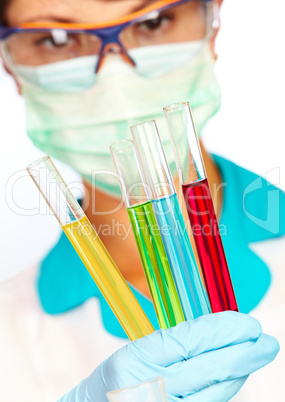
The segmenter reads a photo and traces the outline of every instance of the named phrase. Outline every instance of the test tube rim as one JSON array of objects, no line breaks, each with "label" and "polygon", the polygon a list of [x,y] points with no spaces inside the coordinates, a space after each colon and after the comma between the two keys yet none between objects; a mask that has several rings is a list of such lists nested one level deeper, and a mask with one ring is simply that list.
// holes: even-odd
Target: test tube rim
[{"label": "test tube rim", "polygon": [[137,124],[130,126],[131,133],[132,131],[133,133],[133,128],[138,127],[144,126],[144,125],[148,124],[153,123],[156,127],[158,130],[156,122],[153,118],[152,120],[150,120]]},{"label": "test tube rim", "polygon": [[49,155],[45,155],[45,156],[41,158],[36,160],[26,167],[26,169],[28,172],[33,168],[39,165],[43,162],[47,162],[45,161],[50,160],[51,162],[51,159]]},{"label": "test tube rim", "polygon": [[164,107],[163,108],[164,113],[170,113],[176,111],[177,111],[184,108],[188,106],[191,111],[190,105],[191,104],[187,101],[183,102],[180,102],[174,103]]},{"label": "test tube rim", "polygon": [[[124,150],[128,149],[132,147],[134,147],[134,141],[131,139],[121,139],[123,140],[119,140],[112,143],[110,147],[110,150],[113,155],[114,151],[117,152],[122,152]],[[114,147],[119,144],[123,143],[127,143],[126,142],[130,143],[129,147],[125,148],[122,150],[123,149],[118,150],[114,150]]]}]

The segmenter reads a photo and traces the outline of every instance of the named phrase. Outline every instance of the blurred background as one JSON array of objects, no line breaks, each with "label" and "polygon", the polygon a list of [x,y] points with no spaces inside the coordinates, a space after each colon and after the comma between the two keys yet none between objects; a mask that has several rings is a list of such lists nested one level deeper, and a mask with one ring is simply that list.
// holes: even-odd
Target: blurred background
[{"label": "blurred background", "polygon": [[[285,175],[284,140],[285,126],[284,119],[285,97],[285,59],[284,54],[285,32],[283,28],[285,11],[285,4],[279,0],[224,0],[221,16],[221,28],[217,43],[218,59],[216,69],[223,93],[223,105],[217,116],[213,118],[206,128],[203,136],[206,147],[214,153],[219,154],[265,177],[285,190]],[[31,180],[24,171],[27,165],[42,156],[41,152],[34,148],[26,136],[23,103],[11,79],[0,65],[0,133],[2,140],[0,151],[0,170],[1,245],[0,262],[0,282],[4,281],[38,262],[58,238],[59,228],[53,216],[47,210],[42,201],[39,212],[39,194]],[[74,187],[79,187],[77,175],[61,163],[56,163],[67,182],[74,182]]]}]

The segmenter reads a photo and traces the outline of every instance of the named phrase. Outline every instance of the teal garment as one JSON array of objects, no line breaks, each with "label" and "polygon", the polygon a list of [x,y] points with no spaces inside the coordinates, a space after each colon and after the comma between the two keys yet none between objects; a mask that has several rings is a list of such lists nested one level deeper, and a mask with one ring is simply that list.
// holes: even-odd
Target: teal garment
[{"label": "teal garment", "polygon": [[[125,332],[93,280],[65,234],[63,232],[57,244],[43,261],[40,268],[40,274],[38,280],[38,288],[40,300],[43,308],[48,314],[58,314],[66,312],[80,305],[92,297],[99,298],[101,310],[101,316],[104,326],[108,332],[122,338],[127,338]],[[155,310],[152,302],[135,289],[131,284],[130,287],[139,303],[156,329],[160,329],[156,316]]]},{"label": "teal garment", "polygon": [[[271,277],[269,269],[263,260],[258,257],[249,247],[250,243],[273,238],[285,235],[285,193],[252,172],[248,171],[221,157],[212,155],[220,170],[224,184],[223,191],[223,207],[220,222],[220,229],[240,312],[248,313],[259,303],[269,288]],[[76,253],[63,232],[58,243],[43,261],[40,267],[38,282],[39,297],[44,310],[50,314],[60,314],[79,306],[91,297],[98,297],[100,302],[103,324],[108,332],[120,337],[126,337],[125,333]],[[131,286],[131,288],[148,317],[157,330],[158,324],[152,302]]]},{"label": "teal garment", "polygon": [[224,196],[223,201],[222,215],[220,221],[220,230],[235,292],[240,312],[247,313],[257,306],[269,288],[271,280],[270,270],[263,260],[256,255],[249,247],[250,243],[271,239],[285,234],[285,193],[254,173],[242,168],[227,160],[217,156],[213,156],[222,176]]}]

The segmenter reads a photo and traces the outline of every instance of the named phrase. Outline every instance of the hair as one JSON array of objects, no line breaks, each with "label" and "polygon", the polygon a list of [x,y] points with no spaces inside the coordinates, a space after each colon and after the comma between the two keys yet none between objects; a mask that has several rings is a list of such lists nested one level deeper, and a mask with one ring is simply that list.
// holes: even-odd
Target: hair
[{"label": "hair", "polygon": [[6,22],[6,17],[5,15],[8,3],[9,0],[0,0],[0,24],[2,24],[6,25],[7,21]]}]

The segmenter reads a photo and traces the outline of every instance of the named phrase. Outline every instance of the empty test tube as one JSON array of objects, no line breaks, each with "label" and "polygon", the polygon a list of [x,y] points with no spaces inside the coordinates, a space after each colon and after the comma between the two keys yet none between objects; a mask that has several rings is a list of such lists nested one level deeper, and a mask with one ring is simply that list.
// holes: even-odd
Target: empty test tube
[{"label": "empty test tube", "polygon": [[226,310],[231,310],[238,311],[237,304],[229,271],[212,199],[202,157],[198,139],[197,137],[189,103],[185,102],[172,105],[164,108],[164,112],[168,123],[177,166],[187,209],[198,254],[211,306],[213,312],[218,312]]},{"label": "empty test tube", "polygon": [[108,398],[109,402],[167,402],[168,400],[164,381],[162,377],[158,377],[153,379],[152,379],[129,386],[129,387],[118,390],[108,392],[106,395]]},{"label": "empty test tube", "polygon": [[122,140],[115,143],[110,147],[115,167],[120,178],[122,192],[140,256],[156,312],[160,327],[164,329],[174,326],[185,320],[176,287],[157,225],[151,202],[149,201],[148,190],[142,183],[132,140]]},{"label": "empty test tube", "polygon": [[148,185],[152,192],[152,204],[170,266],[174,277],[184,313],[186,319],[192,319],[211,312],[208,298],[201,279],[189,238],[183,216],[170,172],[156,125],[155,121],[151,121],[131,127],[135,147],[143,180]]},{"label": "empty test tube", "polygon": [[144,336],[153,332],[154,329],[142,309],[102,242],[78,203],[68,188],[49,156],[47,156],[30,165],[27,170],[33,180],[57,219],[62,228],[111,308],[131,341]]}]

